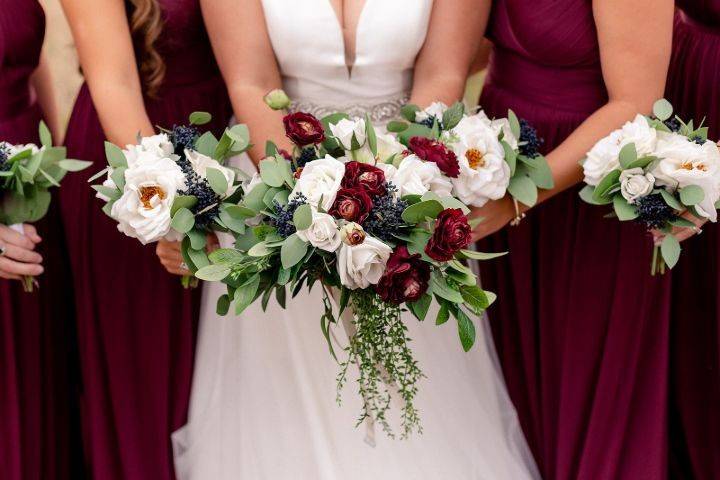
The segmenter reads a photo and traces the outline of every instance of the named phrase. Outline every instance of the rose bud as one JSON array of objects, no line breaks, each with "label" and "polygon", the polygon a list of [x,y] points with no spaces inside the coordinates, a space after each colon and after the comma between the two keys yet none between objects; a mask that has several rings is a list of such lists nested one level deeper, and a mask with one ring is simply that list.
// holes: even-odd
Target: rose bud
[{"label": "rose bud", "polygon": [[341,184],[343,188],[355,188],[359,187],[364,189],[369,195],[374,196],[384,195],[386,191],[385,173],[381,169],[369,164],[353,161],[347,163],[344,176]]},{"label": "rose bud", "polygon": [[282,110],[287,108],[290,106],[291,102],[289,98],[285,92],[281,89],[274,89],[264,96],[264,101],[271,109],[276,110]]},{"label": "rose bud", "polygon": [[446,145],[436,140],[417,136],[410,139],[408,146],[411,151],[420,158],[426,161],[436,163],[439,169],[446,175],[453,178],[457,178],[460,172],[459,163],[455,154],[452,150],[448,149]]},{"label": "rose bud", "polygon": [[410,255],[406,246],[400,245],[391,255],[387,263],[385,271],[376,287],[376,291],[383,301],[395,304],[417,301],[427,290],[430,276],[430,265],[422,260],[419,254]]},{"label": "rose bud", "polygon": [[338,218],[342,218],[348,221],[360,223],[366,219],[373,206],[372,200],[366,191],[359,186],[354,188],[341,188],[338,192],[334,204],[328,213]]},{"label": "rose bud", "polygon": [[361,244],[365,241],[366,235],[362,226],[356,223],[352,222],[343,226],[340,230],[340,235],[341,239],[345,244],[353,246]]},{"label": "rose bud", "polygon": [[294,143],[300,147],[322,143],[325,139],[323,126],[317,118],[310,114],[300,112],[285,115],[283,121],[287,137]]},{"label": "rose bud", "polygon": [[455,254],[460,250],[464,248],[470,243],[472,230],[464,213],[459,209],[446,209],[439,214],[436,220],[435,229],[433,234],[425,248],[425,253],[431,258],[437,261],[444,262],[452,260]]}]

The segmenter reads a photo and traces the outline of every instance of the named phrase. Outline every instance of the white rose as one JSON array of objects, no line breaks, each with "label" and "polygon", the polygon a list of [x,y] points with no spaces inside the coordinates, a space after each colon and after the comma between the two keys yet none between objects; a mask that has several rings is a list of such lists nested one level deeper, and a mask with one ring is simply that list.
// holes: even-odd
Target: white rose
[{"label": "white rose", "polygon": [[345,170],[345,164],[328,155],[324,158],[311,161],[306,164],[289,198],[293,199],[301,192],[306,198],[308,203],[316,208],[320,206],[327,211],[332,207],[341,184]]},{"label": "white rose", "polygon": [[451,143],[450,147],[457,156],[460,168],[459,176],[451,179],[454,187],[454,193],[463,203],[477,207],[483,206],[487,201],[500,199],[505,195],[510,179],[510,169],[504,158],[504,150],[498,138],[498,134],[501,124],[496,124],[497,130],[491,125],[487,125],[478,115],[464,119],[458,126],[460,134],[455,131],[457,140]]},{"label": "white rose", "polygon": [[639,157],[643,157],[652,154],[655,150],[657,142],[657,130],[651,127],[646,118],[642,115],[638,114],[632,122],[627,122],[622,128],[622,137],[621,148],[631,143],[634,143]]},{"label": "white rose", "polygon": [[442,121],[443,115],[449,108],[445,103],[441,102],[435,102],[423,110],[417,111],[415,115],[415,122],[420,123],[424,122],[430,118],[434,117],[441,121]]},{"label": "white rose", "polygon": [[41,151],[44,147],[40,148],[36,145],[31,143],[27,144],[19,144],[15,145],[5,142],[0,142],[0,147],[4,147],[8,153],[8,158],[11,158],[17,154],[21,152],[29,149],[33,155]]},{"label": "white rose", "polygon": [[234,186],[235,176],[235,172],[219,163],[217,160],[193,150],[186,149],[185,154],[193,169],[201,178],[206,179],[207,177],[207,169],[210,168],[220,171],[225,178],[228,187],[223,197],[226,197],[232,195],[236,188]]},{"label": "white rose", "polygon": [[384,172],[386,182],[393,182],[394,184],[394,179],[398,171],[398,170],[394,165],[385,163],[376,163],[376,167],[380,169]]},{"label": "white rose", "polygon": [[336,124],[329,126],[332,134],[341,144],[345,150],[353,150],[353,138],[359,148],[361,146],[365,143],[366,137],[366,127],[364,119],[358,119],[352,120],[344,118]]},{"label": "white rose", "polygon": [[360,150],[356,150],[354,154],[356,161],[367,163],[384,162],[406,150],[406,147],[397,140],[396,137],[390,134],[385,134],[377,133],[377,157],[374,156],[370,150],[369,145],[365,144]]},{"label": "white rose", "polygon": [[339,229],[334,218],[329,214],[317,212],[313,207],[312,212],[312,225],[307,229],[297,231],[297,236],[302,240],[308,242],[313,246],[329,252],[335,252],[340,245],[341,241]]},{"label": "white rose", "polygon": [[511,129],[509,120],[505,118],[497,119],[491,122],[491,127],[494,131],[497,138],[502,131],[503,135],[503,139],[513,150],[517,150],[519,145],[518,144],[519,139],[514,136]]},{"label": "white rose", "polygon": [[661,160],[652,172],[657,180],[658,185],[664,186],[671,192],[690,185],[701,187],[706,197],[695,208],[700,215],[713,221],[717,221],[717,213],[714,205],[720,198],[720,152],[717,145],[709,140],[702,145],[692,142],[679,134],[662,134],[658,142],[656,154]]},{"label": "white rose", "polygon": [[161,159],[146,152],[138,158],[136,163],[125,172],[126,183],[123,195],[112,207],[111,216],[118,221],[118,230],[131,237],[137,238],[144,244],[156,241],[170,234],[171,210],[177,191],[186,189],[185,177],[181,169],[173,159],[165,157]]},{"label": "white rose", "polygon": [[389,246],[374,237],[366,236],[362,244],[350,245],[342,243],[338,252],[338,258],[337,267],[342,285],[350,289],[363,289],[368,287],[372,284],[377,284],[381,278],[392,250]]},{"label": "white rose", "polygon": [[654,176],[650,173],[646,174],[642,168],[632,168],[634,169],[623,170],[620,175],[621,189],[621,194],[629,203],[634,204],[637,199],[644,197],[650,194],[654,188],[655,180]]},{"label": "white rose", "polygon": [[588,153],[586,158],[583,163],[584,179],[585,183],[592,186],[597,186],[606,175],[620,166],[619,161],[619,153],[621,148],[622,138],[622,134],[621,130],[616,130],[596,143]]},{"label": "white rose", "polygon": [[425,162],[414,155],[408,155],[401,163],[392,179],[393,184],[398,188],[398,195],[403,196],[411,194],[423,195],[429,191],[431,191],[442,197],[451,196],[452,188],[452,184],[448,178],[443,174],[435,163],[431,162]]},{"label": "white rose", "polygon": [[139,144],[131,145],[126,145],[126,149],[123,152],[127,160],[128,166],[131,166],[139,156],[144,153],[148,153],[158,157],[167,157],[173,154],[174,148],[167,134],[164,133],[148,137],[142,137]]}]

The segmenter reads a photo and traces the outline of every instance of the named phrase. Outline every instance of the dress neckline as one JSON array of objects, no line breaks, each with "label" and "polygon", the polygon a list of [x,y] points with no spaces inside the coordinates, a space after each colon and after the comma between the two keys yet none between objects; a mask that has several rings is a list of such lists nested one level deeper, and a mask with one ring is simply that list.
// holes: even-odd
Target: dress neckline
[{"label": "dress neckline", "polygon": [[342,54],[347,72],[348,79],[352,78],[352,71],[357,62],[358,57],[360,56],[361,36],[361,32],[366,14],[369,9],[369,4],[374,0],[365,0],[360,12],[355,28],[354,37],[354,57],[350,58],[345,40],[343,25],[343,19],[339,18],[337,13],[330,0],[320,0],[331,15],[336,33],[339,34],[340,42],[340,46],[342,50]]}]

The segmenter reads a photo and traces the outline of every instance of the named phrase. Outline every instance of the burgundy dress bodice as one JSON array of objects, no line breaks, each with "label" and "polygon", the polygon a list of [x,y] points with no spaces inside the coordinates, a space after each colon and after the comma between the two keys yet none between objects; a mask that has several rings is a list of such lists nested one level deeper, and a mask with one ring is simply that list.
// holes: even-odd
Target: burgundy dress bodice
[{"label": "burgundy dress bodice", "polygon": [[27,116],[35,99],[30,87],[30,78],[38,64],[44,38],[45,24],[44,12],[38,2],[34,0],[9,0],[2,2],[0,16],[0,130],[2,125],[11,121],[15,122],[18,117]]},{"label": "burgundy dress bodice", "polygon": [[572,0],[568,1],[540,0],[532,2],[532,8],[528,8],[528,2],[514,0],[494,1],[488,35],[495,47],[486,85],[512,91],[512,94],[535,104],[571,111],[589,113],[601,106],[608,99],[602,78],[597,38],[590,0]]}]

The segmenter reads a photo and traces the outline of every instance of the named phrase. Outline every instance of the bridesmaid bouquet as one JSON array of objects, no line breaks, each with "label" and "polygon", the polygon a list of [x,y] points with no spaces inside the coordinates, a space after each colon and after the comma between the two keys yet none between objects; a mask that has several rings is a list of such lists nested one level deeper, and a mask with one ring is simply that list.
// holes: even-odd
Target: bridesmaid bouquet
[{"label": "bridesmaid bouquet", "polygon": [[389,436],[393,435],[387,416],[392,388],[403,404],[401,419],[404,438],[420,427],[419,416],[413,404],[422,373],[413,356],[406,327],[400,313],[407,309],[419,320],[427,318],[431,303],[436,303],[435,323],[442,324],[455,318],[462,347],[469,351],[475,340],[475,327],[470,315],[480,316],[496,297],[477,286],[477,278],[463,262],[468,259],[486,260],[499,256],[468,250],[473,222],[466,217],[470,211],[466,204],[451,194],[454,186],[444,170],[459,171],[458,160],[440,143],[412,153],[393,136],[377,132],[369,118],[353,119],[339,112],[319,120],[306,112],[288,114],[284,119],[286,134],[296,144],[292,153],[279,150],[269,141],[266,158],[259,163],[259,172],[243,187],[245,195],[238,207],[246,219],[246,230],[237,232],[235,249],[222,249],[209,254],[211,263],[195,273],[199,279],[225,282],[228,292],[218,300],[217,313],[225,315],[233,302],[238,314],[259,298],[264,309],[273,294],[284,309],[288,287],[294,296],[318,283],[324,294],[324,313],[320,324],[331,354],[337,359],[331,340],[331,325],[340,322],[350,338],[338,378],[338,400],[351,363],[359,366],[359,392],[364,402],[358,424],[367,419],[380,423]]},{"label": "bridesmaid bouquet", "polygon": [[516,217],[512,224],[517,225],[524,215],[520,214],[518,202],[531,207],[537,203],[538,189],[551,189],[554,185],[552,174],[545,159],[538,150],[542,142],[538,137],[536,130],[523,120],[519,120],[512,110],[508,111],[508,117],[491,120],[482,110],[472,115],[466,114],[464,105],[459,102],[450,107],[438,102],[423,110],[415,105],[406,105],[401,112],[406,121],[390,122],[388,130],[397,133],[401,141],[416,155],[424,160],[432,160],[435,156],[448,157],[452,160],[445,169],[442,162],[438,163],[443,173],[452,184],[452,194],[468,206],[481,207],[490,200],[497,200],[509,193],[515,202]]},{"label": "bridesmaid bouquet", "polygon": [[[0,141],[0,223],[8,225],[19,233],[23,234],[22,224],[36,222],[42,219],[47,213],[51,200],[50,187],[59,187],[61,181],[67,173],[80,171],[90,166],[90,162],[67,159],[65,147],[53,147],[51,134],[45,123],[41,122],[39,127],[40,147],[34,144],[14,145]],[[33,277],[24,277],[22,282],[25,292],[32,292],[37,282]]]},{"label": "bridesmaid bouquet", "polygon": [[[181,241],[184,261],[192,271],[209,264],[205,250],[207,234],[213,231],[238,231],[244,220],[241,209],[236,205],[242,194],[239,186],[244,174],[238,170],[224,166],[225,159],[243,152],[249,147],[249,132],[245,125],[237,125],[227,129],[219,141],[210,131],[201,135],[197,127],[211,121],[210,114],[203,112],[196,112],[191,115],[187,126],[177,126],[153,136],[138,138],[138,145],[129,145],[123,150],[109,142],[104,143],[108,166],[89,180],[93,181],[106,174],[106,180],[100,185],[93,185],[98,197],[105,202],[104,212],[118,222],[118,230],[128,236],[139,240],[143,245],[161,240]],[[197,280],[190,277],[183,277],[184,287],[196,286]]]},{"label": "bridesmaid bouquet", "polygon": [[651,274],[664,273],[666,266],[672,268],[678,262],[681,251],[680,243],[672,233],[674,227],[696,228],[692,222],[680,216],[687,211],[697,218],[716,222],[720,196],[720,151],[717,144],[707,139],[708,128],[701,126],[695,128],[692,121],[686,123],[673,114],[673,107],[664,99],[655,103],[652,117],[637,115],[633,122],[629,122],[597,143],[582,162],[586,185],[579,194],[583,200],[594,205],[612,205],[616,217],[621,221],[636,221],[650,230],[661,230],[665,235],[661,244],[654,247]]}]

